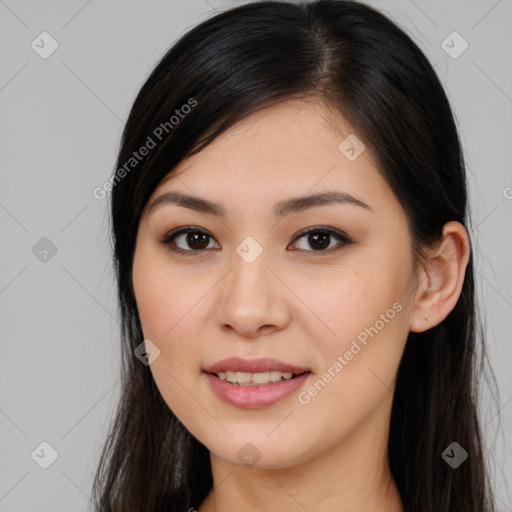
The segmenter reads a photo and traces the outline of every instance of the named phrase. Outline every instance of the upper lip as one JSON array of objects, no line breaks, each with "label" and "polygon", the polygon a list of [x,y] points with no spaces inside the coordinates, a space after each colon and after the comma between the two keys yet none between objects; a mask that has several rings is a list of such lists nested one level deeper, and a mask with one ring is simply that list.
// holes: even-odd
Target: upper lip
[{"label": "upper lip", "polygon": [[211,374],[215,373],[228,371],[257,373],[271,371],[276,371],[287,372],[295,374],[300,374],[309,371],[309,369],[286,363],[276,359],[268,357],[248,360],[240,357],[228,357],[230,358],[223,359],[205,368],[204,371]]}]

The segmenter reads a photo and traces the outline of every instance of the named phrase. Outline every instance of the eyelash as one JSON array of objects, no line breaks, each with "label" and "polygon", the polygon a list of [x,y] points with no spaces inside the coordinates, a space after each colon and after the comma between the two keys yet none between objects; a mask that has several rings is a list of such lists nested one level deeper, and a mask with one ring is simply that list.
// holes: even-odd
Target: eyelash
[{"label": "eyelash", "polygon": [[[202,252],[206,252],[208,249],[196,250],[184,250],[176,247],[173,242],[179,236],[183,234],[194,233],[200,233],[205,235],[212,239],[214,238],[206,231],[200,228],[193,226],[184,226],[186,227],[179,228],[165,235],[161,241],[165,245],[169,246],[172,251],[179,254],[187,256],[197,256]],[[353,243],[345,234],[331,228],[319,226],[315,226],[306,229],[297,235],[292,242],[294,242],[312,233],[324,233],[337,239],[340,243],[340,247],[334,249],[311,251],[305,251],[307,252],[328,254],[332,254]]]}]

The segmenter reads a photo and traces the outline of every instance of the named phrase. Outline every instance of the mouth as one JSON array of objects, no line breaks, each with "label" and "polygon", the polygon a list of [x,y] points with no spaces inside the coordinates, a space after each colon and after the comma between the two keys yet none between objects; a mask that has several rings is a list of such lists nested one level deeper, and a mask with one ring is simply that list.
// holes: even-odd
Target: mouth
[{"label": "mouth", "polygon": [[308,370],[297,373],[276,371],[258,372],[236,372],[227,370],[214,373],[204,372],[210,388],[218,398],[230,405],[242,409],[260,409],[272,406],[299,392],[307,383],[312,372]]},{"label": "mouth", "polygon": [[285,372],[274,370],[273,371],[261,372],[251,373],[253,372],[229,371],[222,371],[210,374],[221,380],[233,385],[240,386],[259,386],[272,384],[276,384],[280,382],[293,380],[300,376],[311,373],[310,371],[304,371],[299,373]]},{"label": "mouth", "polygon": [[223,401],[233,406],[244,409],[258,409],[276,404],[300,390],[305,385],[312,373],[309,368],[293,365],[273,358],[265,357],[257,359],[246,359],[239,357],[231,357],[217,362],[203,369],[204,374],[212,391]]},{"label": "mouth", "polygon": [[[210,374],[214,374],[220,378],[226,377],[225,380],[243,383],[251,382],[254,375],[255,377],[254,383],[258,383],[265,379],[265,383],[273,379],[277,381],[283,377],[286,379],[302,374],[310,369],[306,367],[302,367],[287,363],[274,358],[266,357],[255,359],[247,359],[239,357],[230,357],[219,361],[203,369],[203,371]],[[238,377],[235,380],[235,373]]]}]

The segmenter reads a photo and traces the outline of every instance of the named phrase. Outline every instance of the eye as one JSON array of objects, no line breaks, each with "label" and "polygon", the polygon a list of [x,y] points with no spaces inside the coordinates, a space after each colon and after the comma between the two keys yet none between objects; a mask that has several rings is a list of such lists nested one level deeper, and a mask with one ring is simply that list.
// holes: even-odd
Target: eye
[{"label": "eye", "polygon": [[[302,232],[296,237],[294,241],[307,237],[307,243],[315,250],[311,251],[306,250],[310,252],[333,253],[352,243],[352,241],[346,235],[331,228],[323,227],[317,226],[319,227],[312,227]],[[338,243],[331,247],[333,239],[337,239]]]},{"label": "eye", "polygon": [[[171,250],[177,253],[189,256],[195,256],[209,248],[209,242],[215,239],[206,231],[194,226],[185,226],[169,233],[161,240],[162,244],[170,246]],[[353,242],[343,233],[331,228],[318,226],[309,228],[299,234],[292,243],[296,245],[296,241],[306,237],[309,244],[313,251],[305,249],[299,248],[308,252],[331,253],[335,252]],[[333,238],[339,242],[333,248],[331,245]],[[179,243],[185,245],[180,248]],[[218,244],[216,248],[221,248]]]},{"label": "eye", "polygon": [[[205,231],[193,226],[187,226],[178,229],[166,235],[161,241],[164,244],[170,246],[171,250],[178,253],[193,256],[197,255],[203,250],[208,248],[208,240],[213,238]],[[189,249],[178,247],[176,241],[180,242],[180,238],[183,244],[187,245],[191,248]]]}]

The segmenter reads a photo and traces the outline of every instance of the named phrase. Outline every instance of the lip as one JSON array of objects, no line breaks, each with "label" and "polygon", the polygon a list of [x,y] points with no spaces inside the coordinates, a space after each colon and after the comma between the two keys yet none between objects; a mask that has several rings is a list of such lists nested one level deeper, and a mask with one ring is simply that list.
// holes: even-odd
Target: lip
[{"label": "lip", "polygon": [[204,373],[207,378],[212,389],[219,398],[232,405],[244,409],[257,409],[270,406],[284,399],[301,388],[312,373],[308,371],[288,380],[282,380],[276,383],[248,386],[233,384],[221,379],[215,375],[208,373]]},{"label": "lip", "polygon": [[276,359],[267,357],[249,360],[239,357],[231,357],[219,361],[208,367],[204,368],[204,371],[209,374],[227,371],[258,373],[269,371],[274,371],[289,372],[295,374],[300,374],[311,371],[307,368],[293,365],[280,361]]}]

